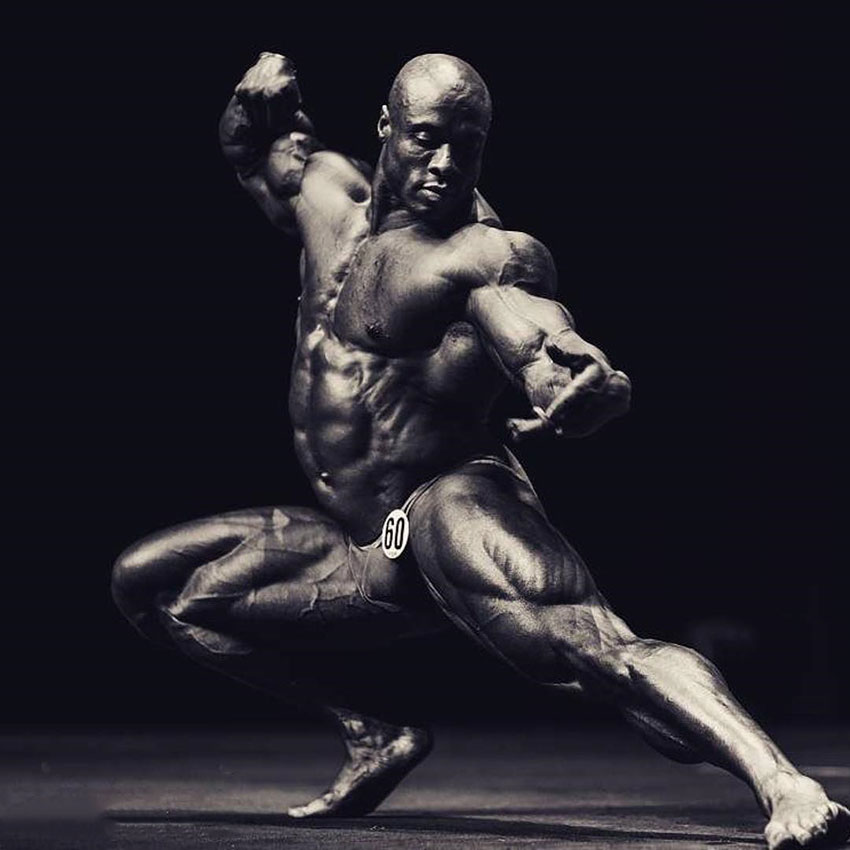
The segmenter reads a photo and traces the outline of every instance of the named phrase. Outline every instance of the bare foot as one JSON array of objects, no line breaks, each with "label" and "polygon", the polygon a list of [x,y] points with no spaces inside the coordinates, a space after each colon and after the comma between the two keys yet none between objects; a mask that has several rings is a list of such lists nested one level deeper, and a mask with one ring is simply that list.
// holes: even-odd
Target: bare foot
[{"label": "bare foot", "polygon": [[347,754],[346,761],[329,789],[311,802],[288,809],[288,815],[295,818],[322,817],[352,817],[364,815],[375,809],[401,781],[431,750],[432,738],[427,730],[406,726],[398,727],[357,715],[338,713]]},{"label": "bare foot", "polygon": [[770,820],[764,832],[770,850],[788,850],[792,848],[839,847],[844,845],[850,836],[850,811],[845,807],[828,799],[822,787],[816,782],[802,775],[783,771],[776,774],[769,785],[767,796],[770,802]]}]

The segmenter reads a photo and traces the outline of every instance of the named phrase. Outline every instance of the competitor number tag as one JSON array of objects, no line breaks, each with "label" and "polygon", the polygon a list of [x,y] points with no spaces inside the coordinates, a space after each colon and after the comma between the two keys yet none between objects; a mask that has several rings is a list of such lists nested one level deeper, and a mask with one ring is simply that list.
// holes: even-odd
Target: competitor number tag
[{"label": "competitor number tag", "polygon": [[409,533],[409,524],[407,516],[402,509],[394,509],[387,516],[384,522],[382,533],[382,550],[389,559],[396,559],[402,554],[407,544]]}]

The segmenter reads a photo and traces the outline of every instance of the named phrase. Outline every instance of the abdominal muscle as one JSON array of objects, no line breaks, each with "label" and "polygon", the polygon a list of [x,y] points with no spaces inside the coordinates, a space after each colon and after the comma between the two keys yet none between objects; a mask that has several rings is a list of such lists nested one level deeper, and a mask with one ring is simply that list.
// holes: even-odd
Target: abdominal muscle
[{"label": "abdominal muscle", "polygon": [[[386,514],[401,505],[418,485],[480,454],[502,454],[502,447],[488,432],[483,422],[500,385],[474,334],[468,343],[480,350],[458,352],[457,333],[447,332],[443,346],[420,356],[390,357],[366,351],[338,337],[326,322],[317,323],[300,336],[293,369],[290,399],[296,454],[322,507],[347,530],[356,543],[367,543],[377,537]],[[444,350],[447,345],[455,349],[449,359]],[[475,376],[477,386],[471,387],[469,378]]]}]

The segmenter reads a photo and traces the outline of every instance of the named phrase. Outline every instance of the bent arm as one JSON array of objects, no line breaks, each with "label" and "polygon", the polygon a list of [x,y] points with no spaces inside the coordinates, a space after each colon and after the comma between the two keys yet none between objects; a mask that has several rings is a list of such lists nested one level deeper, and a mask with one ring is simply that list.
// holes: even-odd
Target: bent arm
[{"label": "bent arm", "polygon": [[626,412],[630,398],[630,382],[624,373],[614,370],[603,352],[582,338],[575,330],[571,315],[564,306],[550,297],[554,293],[556,276],[551,257],[542,245],[528,236],[512,242],[509,262],[502,263],[497,277],[471,289],[466,302],[466,316],[477,328],[486,348],[505,375],[525,394],[538,417],[535,424],[514,425],[514,437],[533,431],[551,429],[566,436],[583,436],[594,431],[607,421]]},{"label": "bent arm", "polygon": [[292,235],[296,230],[294,207],[300,189],[305,163],[311,152],[323,148],[315,137],[311,121],[300,109],[301,103],[294,63],[279,54],[264,52],[239,83],[219,122],[219,137],[223,153],[235,170],[240,183],[249,193],[274,225]]}]

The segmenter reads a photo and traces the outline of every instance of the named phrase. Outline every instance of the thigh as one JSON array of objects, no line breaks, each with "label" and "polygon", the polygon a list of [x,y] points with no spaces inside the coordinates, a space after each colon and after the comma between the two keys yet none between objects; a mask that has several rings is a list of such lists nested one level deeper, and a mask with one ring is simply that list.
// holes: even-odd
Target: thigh
[{"label": "thigh", "polygon": [[397,591],[383,600],[374,600],[356,579],[358,554],[337,524],[319,512],[301,508],[271,507],[209,519],[201,528],[177,529],[173,534],[184,559],[191,550],[196,561],[178,594],[163,605],[170,616],[182,622],[215,630],[253,642],[294,650],[358,649],[421,633],[439,616],[431,603],[429,612],[410,604],[408,596]]},{"label": "thigh", "polygon": [[158,531],[143,538],[126,549],[118,558],[113,570],[113,584],[123,595],[149,604],[157,594],[178,592],[197,568],[230,552],[268,522],[268,509],[248,509],[197,519]]},{"label": "thigh", "polygon": [[579,554],[548,521],[532,489],[507,468],[493,464],[469,464],[437,481],[416,503],[410,513],[411,541],[420,571],[443,610],[457,625],[513,666],[540,681],[563,680],[564,654],[552,636],[556,633],[578,635],[582,621],[608,610]]}]

